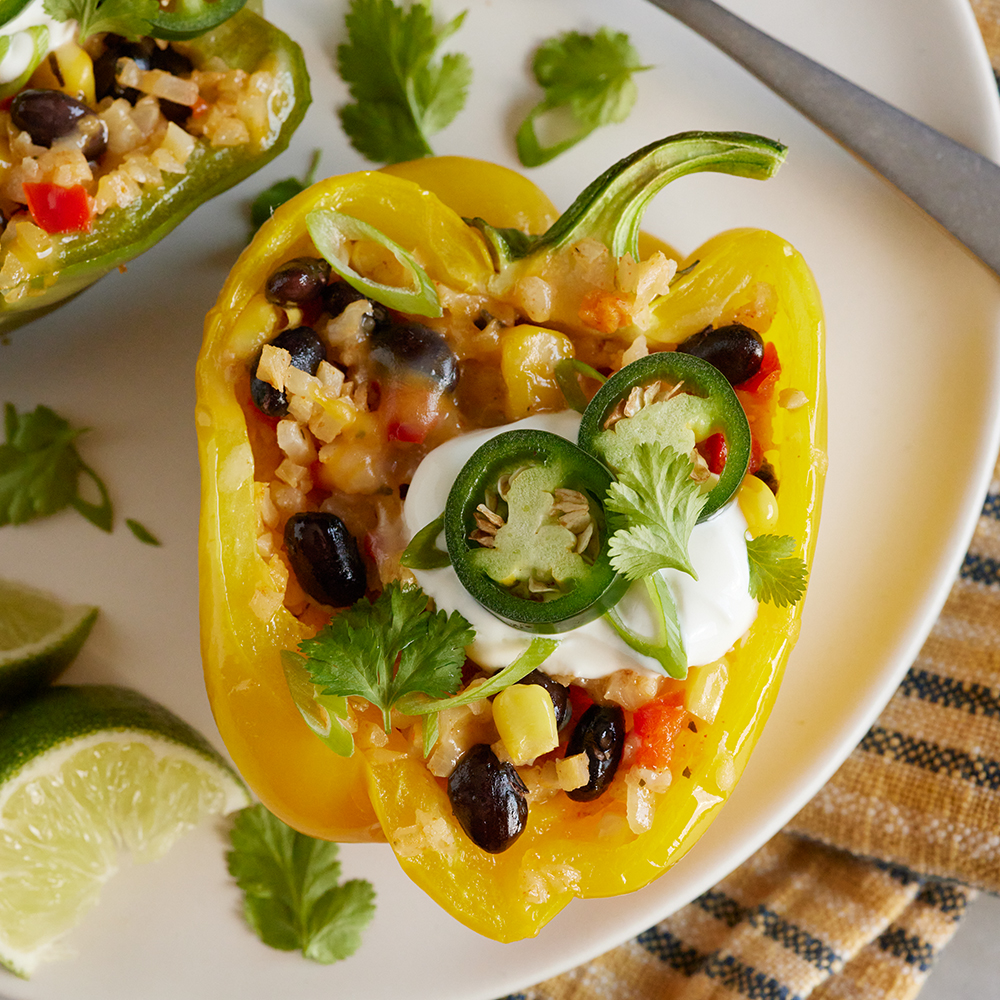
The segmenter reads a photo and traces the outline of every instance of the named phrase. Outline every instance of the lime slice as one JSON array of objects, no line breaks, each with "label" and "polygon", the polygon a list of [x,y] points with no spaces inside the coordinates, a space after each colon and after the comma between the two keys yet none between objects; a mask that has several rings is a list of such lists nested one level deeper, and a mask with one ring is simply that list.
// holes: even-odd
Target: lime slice
[{"label": "lime slice", "polygon": [[57,955],[52,943],[75,924],[97,901],[101,885],[117,870],[120,854],[128,851],[135,861],[149,861],[162,855],[181,835],[210,816],[228,813],[249,804],[248,793],[238,776],[200,734],[170,712],[134,691],[115,686],[56,686],[15,707],[0,723],[0,964],[26,979],[43,959]]},{"label": "lime slice", "polygon": [[48,684],[61,674],[77,656],[97,617],[97,608],[83,605],[66,605],[50,594],[12,581],[0,580],[0,706],[4,706],[21,697]]}]

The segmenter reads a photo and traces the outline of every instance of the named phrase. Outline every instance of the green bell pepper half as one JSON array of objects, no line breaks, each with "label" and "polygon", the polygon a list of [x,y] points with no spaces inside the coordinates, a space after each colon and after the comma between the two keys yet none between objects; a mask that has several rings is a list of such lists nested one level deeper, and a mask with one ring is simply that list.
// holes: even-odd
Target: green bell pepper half
[{"label": "green bell pepper half", "polygon": [[[630,449],[641,440],[657,442],[683,452],[712,434],[722,433],[726,444],[725,465],[699,517],[701,523],[725,506],[737,491],[748,469],[751,453],[751,433],[746,415],[731,385],[716,367],[699,357],[673,351],[651,353],[633,362],[612,375],[598,390],[584,412],[579,429],[578,444],[617,472],[615,454],[623,449]],[[667,400],[643,406],[631,417],[622,417],[608,430],[604,426],[617,408],[626,401],[634,388],[651,386],[658,381],[681,389]]]},{"label": "green bell pepper half", "polygon": [[[518,629],[538,633],[561,633],[595,620],[620,600],[629,583],[610,566],[607,539],[625,522],[621,515],[605,510],[604,501],[613,478],[606,467],[570,441],[546,431],[522,429],[499,434],[480,446],[462,469],[449,494],[444,513],[445,537],[453,568],[469,593],[497,618]],[[588,539],[560,522],[555,490],[572,490],[586,499],[593,530]],[[493,509],[501,523],[482,545],[482,505]]]},{"label": "green bell pepper half", "polygon": [[263,143],[229,147],[214,147],[200,140],[188,160],[184,175],[166,175],[164,187],[144,191],[142,196],[126,208],[112,208],[96,218],[90,232],[61,236],[53,271],[29,280],[27,294],[12,302],[0,301],[0,335],[35,319],[68,301],[112,270],[132,260],[157,243],[202,204],[254,173],[285,149],[311,101],[309,79],[302,50],[286,34],[246,7],[211,31],[183,44],[184,50],[198,67],[217,55],[230,67],[253,72],[270,58],[284,94],[272,107],[272,130]]}]

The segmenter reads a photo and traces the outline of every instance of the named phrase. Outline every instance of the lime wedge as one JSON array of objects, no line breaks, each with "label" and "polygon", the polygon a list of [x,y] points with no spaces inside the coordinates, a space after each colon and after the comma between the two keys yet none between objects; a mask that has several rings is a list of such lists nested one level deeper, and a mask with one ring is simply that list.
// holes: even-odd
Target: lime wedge
[{"label": "lime wedge", "polygon": [[248,805],[249,795],[238,776],[200,734],[169,711],[134,691],[115,686],[55,686],[16,706],[0,723],[0,964],[26,979],[43,959],[57,955],[52,943],[74,925],[97,901],[101,885],[116,872],[121,852],[129,852],[135,861],[149,861],[162,855],[181,835],[210,816],[225,814]]},{"label": "lime wedge", "polygon": [[12,581],[0,580],[0,708],[48,684],[61,674],[77,656],[97,617],[97,608],[84,605],[66,605],[50,594]]}]

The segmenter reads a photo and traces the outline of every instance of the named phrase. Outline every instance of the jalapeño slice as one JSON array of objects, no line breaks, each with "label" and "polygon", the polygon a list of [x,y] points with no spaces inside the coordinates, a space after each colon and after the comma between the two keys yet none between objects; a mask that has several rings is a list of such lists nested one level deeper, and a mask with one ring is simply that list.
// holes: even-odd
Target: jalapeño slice
[{"label": "jalape\u00f1o slice", "polygon": [[10,22],[26,8],[31,2],[31,0],[0,0],[0,27]]},{"label": "jalape\u00f1o slice", "polygon": [[445,537],[452,564],[463,586],[486,610],[513,627],[535,633],[567,632],[599,617],[623,597],[629,582],[611,567],[606,547],[610,535],[625,523],[623,517],[604,509],[604,499],[613,478],[607,468],[572,442],[547,431],[524,429],[502,433],[485,442],[465,464],[450,492],[445,509]]},{"label": "jalape\u00f1o slice", "polygon": [[206,33],[234,15],[246,4],[247,0],[170,0],[166,2],[160,1],[158,11],[149,18],[151,36],[165,40],[174,41],[188,40]]},{"label": "jalape\u00f1o slice", "polygon": [[614,374],[598,390],[583,413],[578,438],[580,447],[600,459],[614,472],[619,468],[620,457],[628,454],[641,442],[656,442],[686,454],[713,435],[721,434],[725,443],[725,463],[698,519],[702,522],[722,508],[736,492],[747,471],[751,453],[751,433],[745,413],[731,385],[716,367],[696,356],[675,352],[657,352],[636,360]]}]

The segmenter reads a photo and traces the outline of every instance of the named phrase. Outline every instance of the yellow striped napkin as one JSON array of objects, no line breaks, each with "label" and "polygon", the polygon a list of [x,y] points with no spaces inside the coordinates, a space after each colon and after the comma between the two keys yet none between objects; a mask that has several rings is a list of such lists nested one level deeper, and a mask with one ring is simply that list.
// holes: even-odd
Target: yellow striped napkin
[{"label": "yellow striped napkin", "polygon": [[[1000,462],[959,577],[932,632],[891,702],[840,770],[783,831],[717,886],[637,938],[581,967],[509,998],[513,1000],[910,1000],[917,995],[937,955],[956,930],[966,906],[980,889],[1000,893]],[[995,71],[1000,75],[1000,0],[971,0]]]},{"label": "yellow striped napkin", "polygon": [[908,1000],[918,994],[936,955],[954,933],[968,902],[981,889],[1000,890],[1000,463],[968,553],[938,622],[891,702],[840,770],[790,825],[717,886],[634,940],[579,968],[508,999],[513,1000],[834,1000]]}]

